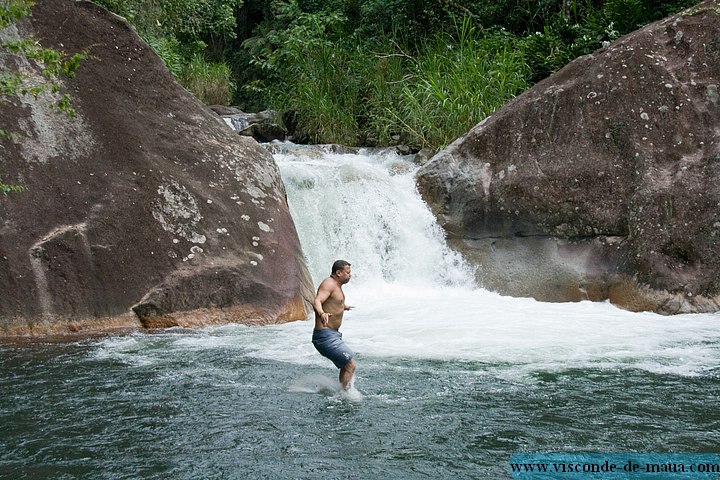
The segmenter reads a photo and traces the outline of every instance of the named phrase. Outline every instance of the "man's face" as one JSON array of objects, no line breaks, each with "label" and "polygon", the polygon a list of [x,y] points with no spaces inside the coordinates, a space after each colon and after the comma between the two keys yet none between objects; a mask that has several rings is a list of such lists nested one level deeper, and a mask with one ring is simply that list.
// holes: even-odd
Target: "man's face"
[{"label": "man's face", "polygon": [[338,280],[341,284],[345,284],[349,282],[351,277],[351,267],[350,265],[346,265],[343,270],[338,270],[337,273]]}]

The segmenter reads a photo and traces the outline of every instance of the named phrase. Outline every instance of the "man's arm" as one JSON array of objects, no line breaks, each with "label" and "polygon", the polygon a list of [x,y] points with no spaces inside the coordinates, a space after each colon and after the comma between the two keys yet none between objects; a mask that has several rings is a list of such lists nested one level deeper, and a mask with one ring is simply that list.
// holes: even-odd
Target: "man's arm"
[{"label": "man's arm", "polygon": [[322,321],[322,325],[326,327],[328,326],[329,318],[332,314],[324,312],[322,305],[330,296],[332,293],[332,287],[327,280],[322,282],[318,289],[316,296],[313,303],[315,313],[320,317]]}]

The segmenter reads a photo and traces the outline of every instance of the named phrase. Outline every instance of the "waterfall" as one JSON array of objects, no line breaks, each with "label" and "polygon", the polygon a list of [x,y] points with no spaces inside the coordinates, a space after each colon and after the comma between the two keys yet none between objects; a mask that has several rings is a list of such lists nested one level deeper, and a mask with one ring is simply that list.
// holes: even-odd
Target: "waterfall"
[{"label": "waterfall", "polygon": [[[511,365],[515,375],[527,370],[565,368],[571,365],[610,368],[621,366],[693,375],[716,367],[717,315],[681,315],[668,318],[650,313],[634,313],[621,310],[606,302],[544,303],[528,298],[505,297],[474,286],[472,268],[445,244],[443,232],[416,190],[414,174],[417,168],[410,159],[388,151],[335,153],[329,148],[276,144],[271,147],[287,189],[289,205],[315,286],[329,274],[333,260],[344,259],[353,264],[353,279],[344,288],[349,304],[357,307],[347,315],[342,328],[353,348],[367,356],[460,359]],[[257,354],[289,359],[318,359],[300,331],[309,328],[302,324],[280,328],[276,349],[264,343]]]},{"label": "waterfall", "polygon": [[286,186],[291,210],[313,279],[317,283],[330,274],[330,267],[335,259],[344,259],[353,264],[354,283],[395,283],[414,286],[444,285],[472,286],[473,272],[458,254],[450,250],[445,243],[443,230],[437,225],[431,212],[416,191],[414,175],[418,167],[407,157],[400,156],[391,151],[370,152],[362,150],[356,154],[338,154],[323,151],[321,147],[286,146],[274,155]]},{"label": "waterfall", "polygon": [[[287,187],[288,199],[316,285],[326,275],[333,260],[341,257],[353,263],[354,277],[344,288],[352,309],[343,317],[343,338],[357,354],[356,384],[362,399],[337,390],[337,368],[315,350],[310,341],[314,322],[302,321],[263,326],[232,324],[189,330],[177,329],[57,342],[19,341],[0,345],[1,478],[231,478],[313,478],[374,479],[397,478],[509,478],[509,459],[592,466],[609,459],[619,470],[633,457],[636,466],[650,458],[660,466],[707,467],[682,478],[710,478],[718,456],[642,454],[646,452],[716,452],[719,441],[717,398],[720,385],[720,332],[717,314],[662,316],[620,310],[607,303],[544,303],[525,298],[504,297],[472,285],[470,268],[443,242],[443,235],[414,188],[414,164],[391,153],[339,154],[283,145],[275,154]],[[30,249],[40,296],[47,290],[43,254],[50,235]],[[60,230],[87,252],[88,246],[82,225]],[[599,478],[602,474],[569,472],[553,478]],[[50,298],[39,299],[45,312],[51,313]]]}]

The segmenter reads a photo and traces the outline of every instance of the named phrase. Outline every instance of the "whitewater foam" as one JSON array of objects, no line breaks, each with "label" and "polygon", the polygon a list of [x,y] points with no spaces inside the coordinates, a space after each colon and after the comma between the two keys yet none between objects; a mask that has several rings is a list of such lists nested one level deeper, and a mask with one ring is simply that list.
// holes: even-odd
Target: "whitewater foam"
[{"label": "whitewater foam", "polygon": [[[348,303],[356,308],[346,313],[342,329],[346,343],[358,354],[358,372],[365,368],[397,368],[387,362],[409,359],[467,362],[480,371],[502,377],[522,377],[534,372],[586,367],[604,369],[628,368],[687,376],[716,375],[720,365],[720,314],[664,316],[623,311],[607,303],[542,303],[532,299],[504,297],[472,286],[470,269],[455,252],[450,251],[427,206],[422,201],[414,186],[414,166],[398,155],[340,155],[321,152],[311,157],[287,153],[275,156],[288,189],[288,199],[315,283],[329,274],[329,267],[336,258],[345,258],[353,264],[353,279],[344,288]],[[162,361],[161,356],[208,349],[231,349],[237,356],[306,365],[337,371],[332,364],[318,354],[310,342],[313,326],[311,321],[263,327],[230,326],[212,327],[189,334],[140,336],[102,341],[97,355],[137,364]]]},{"label": "whitewater foam", "polygon": [[354,380],[348,389],[344,389],[338,381],[323,375],[309,375],[297,379],[288,387],[288,391],[294,393],[323,394],[338,399],[354,403],[358,403],[363,400],[363,396],[361,392],[354,387]]}]

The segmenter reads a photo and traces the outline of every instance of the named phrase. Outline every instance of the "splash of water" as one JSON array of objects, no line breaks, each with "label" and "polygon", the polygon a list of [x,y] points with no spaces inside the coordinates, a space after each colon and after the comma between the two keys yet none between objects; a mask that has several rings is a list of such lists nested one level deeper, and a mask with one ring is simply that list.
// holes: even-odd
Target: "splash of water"
[{"label": "splash of water", "polygon": [[[458,254],[447,248],[442,231],[415,188],[416,166],[407,159],[392,153],[335,154],[316,150],[312,152],[287,150],[275,156],[287,187],[290,206],[315,283],[329,274],[328,268],[336,257],[353,262],[354,279],[345,288],[349,303],[356,306],[342,326],[355,350],[373,356],[465,360],[511,365],[515,370],[552,369],[583,365],[606,368],[624,366],[693,376],[719,367],[720,361],[718,315],[688,315],[671,317],[623,311],[607,303],[542,303],[531,299],[505,297],[474,287],[471,269]],[[284,344],[289,358],[312,358],[312,350],[300,343],[295,351]],[[295,327],[284,327],[296,336]]]},{"label": "splash of water", "polygon": [[[628,368],[687,376],[717,375],[720,370],[720,334],[718,314],[677,315],[672,317],[623,311],[607,303],[545,303],[526,298],[505,297],[473,286],[471,271],[462,258],[447,247],[441,231],[415,189],[414,178],[415,166],[406,159],[390,153],[341,155],[316,151],[312,153],[291,151],[275,155],[287,187],[288,199],[315,284],[328,275],[332,261],[341,257],[353,263],[354,278],[344,287],[348,303],[356,308],[346,313],[342,328],[347,344],[359,355],[360,369],[406,359],[475,362],[503,377],[524,378],[531,372],[560,370],[570,368]],[[156,338],[109,341],[98,353],[134,364],[162,362],[162,356],[194,349],[237,348],[240,355],[306,365],[331,366],[310,344],[312,325],[309,321],[261,328],[241,326],[216,327],[191,336],[168,337],[161,342],[161,349],[153,347]]]},{"label": "splash of water", "polygon": [[374,154],[322,154],[312,157],[303,151],[299,153],[291,151],[275,155],[287,189],[291,212],[295,221],[313,279],[317,282],[328,275],[334,259],[343,258],[353,263],[354,284],[398,283],[413,286],[426,285],[471,285],[472,273],[461,257],[446,246],[442,230],[416,191],[414,177],[417,166],[407,159],[390,152]]}]

